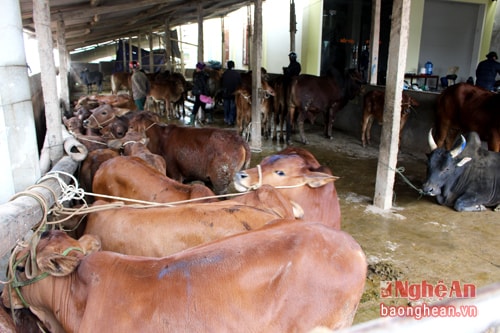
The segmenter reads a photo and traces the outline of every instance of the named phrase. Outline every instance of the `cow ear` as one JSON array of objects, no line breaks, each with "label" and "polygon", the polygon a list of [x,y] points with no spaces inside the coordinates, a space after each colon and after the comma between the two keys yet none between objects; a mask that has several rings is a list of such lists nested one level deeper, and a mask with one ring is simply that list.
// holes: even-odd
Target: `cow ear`
[{"label": "cow ear", "polygon": [[320,172],[312,172],[305,176],[304,175],[304,179],[307,185],[313,188],[315,188],[323,186],[330,182],[332,182],[338,179],[339,179],[339,177],[333,176],[326,173]]},{"label": "cow ear", "polygon": [[101,242],[99,237],[95,235],[86,234],[79,238],[79,242],[83,250],[85,255],[96,252],[101,250]]},{"label": "cow ear", "polygon": [[68,275],[73,272],[78,265],[80,261],[80,256],[78,257],[67,255],[53,253],[46,256],[37,256],[37,262],[38,266],[42,272],[46,272],[51,275],[60,277]]}]

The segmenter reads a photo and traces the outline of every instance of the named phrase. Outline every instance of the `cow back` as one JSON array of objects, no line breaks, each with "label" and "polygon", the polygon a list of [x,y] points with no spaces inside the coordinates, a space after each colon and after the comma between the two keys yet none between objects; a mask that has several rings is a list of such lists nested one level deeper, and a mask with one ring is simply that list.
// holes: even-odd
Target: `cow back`
[{"label": "cow back", "polygon": [[[50,276],[20,289],[24,296],[33,301],[32,305],[59,319],[64,331],[101,332],[151,332],[164,331],[168,322],[168,332],[237,332],[242,330],[259,332],[307,332],[317,326],[340,329],[351,325],[364,289],[366,277],[366,258],[359,244],[349,234],[315,223],[292,223],[277,220],[274,225],[254,231],[236,235],[158,259],[123,255],[106,251],[94,252],[82,258],[80,252],[72,251],[64,259],[60,252],[67,247],[58,239],[52,239],[51,248],[61,250],[49,252],[39,247],[37,251],[43,261],[51,258],[58,263],[62,260],[79,260],[79,267],[67,276],[59,277]],[[73,296],[68,298],[63,290],[72,290]],[[80,243],[72,246],[85,248]],[[152,316],[156,320],[143,320]],[[115,321],[110,326],[109,317]]]},{"label": "cow back", "polygon": [[[148,128],[146,134],[150,140],[148,147],[152,153],[161,155],[165,159],[167,167],[167,176],[180,182],[186,182],[200,180],[211,186],[216,194],[225,194],[236,172],[250,165],[251,152],[248,144],[236,131],[213,128],[180,127],[172,124],[167,125],[157,124]],[[136,126],[139,130],[143,128],[145,124],[131,123],[132,126]]]},{"label": "cow back", "polygon": [[203,185],[199,184],[189,185],[178,182],[161,173],[141,158],[134,156],[119,156],[102,163],[94,177],[93,184],[93,192],[97,194],[103,194],[116,197],[134,199],[153,202],[173,202],[186,200],[196,198],[202,198],[207,197],[208,202],[216,200],[211,197],[215,195],[210,189]]},{"label": "cow back", "polygon": [[497,94],[488,91],[479,87],[464,83],[460,83],[446,88],[439,97],[437,103],[437,119],[436,123],[437,133],[437,142],[438,147],[444,146],[449,150],[452,146],[458,134],[473,131],[477,132],[482,140],[487,141],[489,149],[495,151],[500,151],[500,117],[498,111],[500,108],[500,99]]},{"label": "cow back", "polygon": [[[191,203],[170,207],[158,207],[142,208],[124,207],[95,212],[88,215],[85,233],[99,236],[101,240],[103,249],[126,254],[159,257],[168,255],[231,235],[261,228],[271,221],[283,218],[294,221],[294,213],[292,204],[275,193],[270,195],[268,191],[261,196],[254,193],[248,194],[249,198],[239,200],[227,200],[209,203]],[[105,201],[98,201],[92,206],[98,208]],[[266,199],[265,203],[260,199]]]}]

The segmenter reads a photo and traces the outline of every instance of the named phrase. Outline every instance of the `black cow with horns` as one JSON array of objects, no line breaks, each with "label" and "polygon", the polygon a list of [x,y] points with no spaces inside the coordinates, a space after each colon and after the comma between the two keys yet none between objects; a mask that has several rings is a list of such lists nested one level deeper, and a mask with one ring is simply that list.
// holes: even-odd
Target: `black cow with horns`
[{"label": "black cow with horns", "polygon": [[423,191],[425,195],[436,196],[438,204],[452,207],[457,211],[484,211],[488,207],[493,207],[497,206],[495,210],[500,209],[500,153],[489,151],[481,146],[479,135],[475,132],[471,132],[467,135],[467,139],[462,135],[453,148],[449,151],[442,147],[438,148],[430,130],[429,135],[429,144],[432,151],[428,156],[427,179],[423,185]]}]

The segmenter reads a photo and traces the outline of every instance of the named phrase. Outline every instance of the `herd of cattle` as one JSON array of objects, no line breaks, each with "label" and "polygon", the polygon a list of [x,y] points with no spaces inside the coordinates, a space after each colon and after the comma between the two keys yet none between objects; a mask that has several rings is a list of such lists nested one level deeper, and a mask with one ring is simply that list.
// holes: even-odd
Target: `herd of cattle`
[{"label": "herd of cattle", "polygon": [[[307,332],[317,326],[340,329],[351,325],[363,292],[367,269],[366,258],[359,244],[341,228],[341,211],[334,183],[337,177],[305,148],[291,146],[264,158],[255,167],[250,167],[251,150],[242,135],[243,125],[236,130],[211,127],[189,127],[165,123],[157,112],[137,111],[129,94],[118,94],[119,82],[114,80],[112,95],[86,96],[78,101],[73,112],[62,119],[67,128],[89,151],[79,170],[80,186],[87,192],[85,204],[92,208],[72,233],[50,230],[36,236],[35,247],[15,247],[10,284],[3,289],[2,300],[5,306],[16,309],[28,308],[49,332],[123,332],[134,331],[157,332]],[[457,84],[444,91],[438,100],[437,144],[430,129],[429,135],[430,149],[427,179],[423,186],[423,193],[437,197],[438,203],[463,211],[478,211],[500,204],[500,148],[498,96],[464,84]],[[355,72],[325,77],[301,75],[287,82],[283,77],[263,76],[262,110],[275,110],[275,132],[280,120],[286,124],[289,136],[296,118],[302,142],[307,143],[303,127],[306,118],[313,122],[319,111],[325,115],[325,136],[330,137],[335,114],[360,91],[360,81]],[[383,117],[384,93],[373,91],[365,94],[362,144],[369,144],[371,123]],[[167,75],[154,83],[170,93],[162,95],[167,110],[188,95],[189,83],[177,75]],[[243,85],[235,93],[240,108],[249,111],[248,97],[251,92],[251,76],[244,76]],[[404,92],[401,107],[401,129],[405,124],[409,111],[419,103]],[[454,143],[454,134],[471,131]],[[481,140],[487,141],[491,152],[481,146]],[[263,130],[270,136],[269,120]],[[250,118],[241,117],[246,124]]]}]

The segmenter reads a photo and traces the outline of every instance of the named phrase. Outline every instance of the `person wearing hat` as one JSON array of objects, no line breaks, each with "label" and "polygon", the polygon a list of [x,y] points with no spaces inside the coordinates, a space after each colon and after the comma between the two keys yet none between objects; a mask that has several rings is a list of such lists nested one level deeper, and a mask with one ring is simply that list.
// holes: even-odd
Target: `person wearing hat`
[{"label": "person wearing hat", "polygon": [[288,56],[289,56],[289,60],[290,62],[288,66],[289,67],[283,67],[284,75],[290,78],[294,76],[298,76],[300,74],[301,70],[301,66],[299,62],[297,60],[297,54],[294,52],[290,52]]},{"label": "person wearing hat", "polygon": [[497,62],[498,57],[496,52],[489,52],[486,56],[487,59],[480,62],[477,67],[476,72],[476,86],[484,88],[490,91],[495,91],[495,83],[497,74],[500,74],[500,63]]},{"label": "person wearing hat", "polygon": [[230,126],[233,126],[236,120],[236,110],[235,97],[234,93],[241,83],[241,75],[238,71],[234,70],[235,65],[234,61],[230,60],[227,63],[227,68],[222,75],[221,80],[221,84],[223,89],[224,111],[224,123]]},{"label": "person wearing hat", "polygon": [[[195,95],[195,100],[192,111],[190,116],[190,120],[188,125],[194,125],[197,113],[200,106],[204,114],[206,111],[206,103],[202,101],[200,97],[201,95],[208,96],[208,82],[209,74],[204,71],[206,65],[202,62],[197,62],[192,81],[193,83],[192,93],[194,97]],[[209,122],[212,121],[212,113],[207,114],[207,119]]]},{"label": "person wearing hat", "polygon": [[147,96],[150,91],[150,84],[149,80],[145,74],[145,73],[140,70],[140,66],[137,61],[131,61],[129,64],[130,70],[131,68],[133,72],[131,78],[131,82],[132,94],[134,101],[138,111],[143,111],[145,104]]}]

